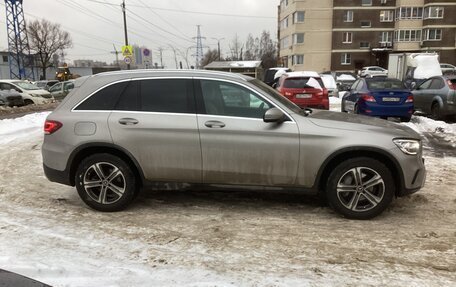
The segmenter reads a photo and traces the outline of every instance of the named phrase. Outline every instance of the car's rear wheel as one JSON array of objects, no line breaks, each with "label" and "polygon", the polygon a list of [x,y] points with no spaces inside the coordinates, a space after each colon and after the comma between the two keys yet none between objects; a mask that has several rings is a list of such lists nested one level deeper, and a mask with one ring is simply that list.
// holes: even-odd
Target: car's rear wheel
[{"label": "car's rear wheel", "polygon": [[118,157],[111,154],[96,154],[86,158],[80,163],[75,176],[76,187],[80,197],[86,204],[96,210],[108,212],[119,211],[125,209],[134,199],[138,189],[135,175],[130,167],[125,161]]},{"label": "car's rear wheel", "polygon": [[29,99],[25,99],[24,101],[24,105],[30,105],[35,103],[33,101]]},{"label": "car's rear wheel", "polygon": [[438,102],[434,102],[431,107],[431,115],[432,119],[438,120],[441,119],[441,113],[440,104]]},{"label": "car's rear wheel", "polygon": [[354,107],[354,111],[353,109],[354,114],[359,114],[359,109],[357,103]]},{"label": "car's rear wheel", "polygon": [[353,219],[369,219],[378,215],[384,211],[390,203],[395,193],[395,186],[391,171],[382,163],[372,158],[361,157],[349,159],[338,165],[331,173],[328,180],[326,194],[329,205],[345,217]]}]

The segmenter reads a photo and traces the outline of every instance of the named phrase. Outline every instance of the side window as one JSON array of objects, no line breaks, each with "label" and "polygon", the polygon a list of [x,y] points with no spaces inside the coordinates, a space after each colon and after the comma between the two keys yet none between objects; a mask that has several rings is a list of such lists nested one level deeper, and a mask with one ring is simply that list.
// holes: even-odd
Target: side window
[{"label": "side window", "polygon": [[442,79],[437,78],[435,79],[434,79],[429,87],[429,89],[440,89],[444,88],[445,85]]},{"label": "side window", "polygon": [[357,88],[357,87],[360,82],[360,80],[358,80],[354,82],[351,87],[351,90],[355,90],[356,92]]},{"label": "side window", "polygon": [[55,92],[60,90],[61,89],[61,85],[63,84],[58,83],[60,84],[57,84],[51,87],[52,88],[48,91],[51,92]]},{"label": "side window", "polygon": [[219,81],[201,80],[201,87],[204,104],[207,114],[216,115],[255,118],[262,118],[266,110],[273,107],[273,106],[253,92],[248,89],[233,83]]},{"label": "side window", "polygon": [[142,111],[157,112],[182,113],[195,113],[195,105],[192,93],[192,80],[188,79],[152,79],[148,80],[140,80],[140,104]]},{"label": "side window", "polygon": [[8,90],[8,91],[12,89],[14,89],[13,86],[7,83],[1,83],[0,85],[0,89],[3,90]]},{"label": "side window", "polygon": [[422,83],[419,87],[420,90],[427,89],[429,89],[429,87],[431,84],[433,79],[430,79]]},{"label": "side window", "polygon": [[74,88],[74,83],[70,82],[69,83],[65,83],[64,86],[64,90],[67,91],[68,91]]},{"label": "side window", "polygon": [[116,104],[122,92],[128,84],[128,82],[119,82],[121,83],[116,83],[103,88],[88,98],[76,107],[76,110],[112,110]]}]

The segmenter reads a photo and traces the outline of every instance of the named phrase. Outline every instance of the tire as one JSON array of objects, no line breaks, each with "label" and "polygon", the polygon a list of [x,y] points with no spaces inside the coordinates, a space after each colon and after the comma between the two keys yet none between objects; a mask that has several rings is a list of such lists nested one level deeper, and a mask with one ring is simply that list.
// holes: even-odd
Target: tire
[{"label": "tire", "polygon": [[440,106],[438,102],[434,102],[431,107],[431,118],[435,120],[440,120],[442,118],[441,113]]},{"label": "tire", "polygon": [[341,106],[341,112],[346,113],[348,112],[345,110],[345,103],[342,99]]},{"label": "tire", "polygon": [[94,154],[82,160],[76,172],[75,179],[76,187],[79,195],[84,202],[90,207],[96,210],[106,212],[112,212],[124,210],[134,199],[138,193],[138,184],[134,173],[129,165],[125,161],[118,157],[111,154]]},{"label": "tire", "polygon": [[410,122],[411,118],[412,117],[401,117],[401,122]]},{"label": "tire", "polygon": [[355,114],[359,114],[359,111],[357,103],[354,107],[353,113]]},{"label": "tire", "polygon": [[[388,206],[391,202],[395,193],[395,184],[390,170],[382,163],[374,159],[365,157],[354,158],[349,159],[338,165],[330,174],[327,184],[326,195],[329,205],[336,211],[346,218],[364,220],[372,218],[382,213]],[[373,186],[366,186],[370,183]],[[356,178],[360,178],[360,183]]]},{"label": "tire", "polygon": [[24,105],[30,105],[35,103],[33,101],[29,99],[25,99],[24,101]]}]

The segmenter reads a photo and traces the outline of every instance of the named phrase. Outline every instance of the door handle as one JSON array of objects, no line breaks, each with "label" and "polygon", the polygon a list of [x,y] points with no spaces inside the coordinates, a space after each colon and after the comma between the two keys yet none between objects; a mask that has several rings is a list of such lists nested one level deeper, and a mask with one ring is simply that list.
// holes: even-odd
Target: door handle
[{"label": "door handle", "polygon": [[132,118],[120,118],[118,122],[123,125],[134,125],[139,123],[140,122],[136,119]]},{"label": "door handle", "polygon": [[207,121],[206,123],[205,121],[205,126],[211,128],[221,128],[225,127],[225,123],[218,121]]}]

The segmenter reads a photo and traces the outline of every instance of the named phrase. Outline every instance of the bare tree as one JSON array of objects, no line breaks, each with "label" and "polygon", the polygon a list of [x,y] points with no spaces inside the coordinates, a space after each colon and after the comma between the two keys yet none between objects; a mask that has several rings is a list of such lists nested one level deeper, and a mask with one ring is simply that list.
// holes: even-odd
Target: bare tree
[{"label": "bare tree", "polygon": [[36,20],[28,23],[27,28],[28,39],[31,52],[37,55],[43,78],[46,78],[46,69],[51,66],[52,68],[54,55],[61,51],[72,47],[72,40],[70,35],[68,32],[61,30],[60,24],[54,24],[47,20],[44,19],[40,20]]},{"label": "bare tree", "polygon": [[[217,49],[209,49],[205,54],[202,60],[201,65],[203,67],[209,64],[214,61],[217,61],[219,57]],[[223,59],[220,60],[223,61]]]},{"label": "bare tree", "polygon": [[242,60],[244,44],[241,43],[237,34],[236,34],[232,41],[232,43],[228,46],[230,47],[231,55],[230,60],[235,61]]},{"label": "bare tree", "polygon": [[254,38],[253,38],[252,34],[249,34],[246,41],[245,47],[245,51],[244,56],[243,55],[244,60],[257,60],[257,49],[258,49]]},{"label": "bare tree", "polygon": [[259,58],[261,59],[263,67],[264,68],[266,69],[277,66],[277,43],[272,40],[270,36],[270,33],[266,31],[263,31],[259,40]]}]

